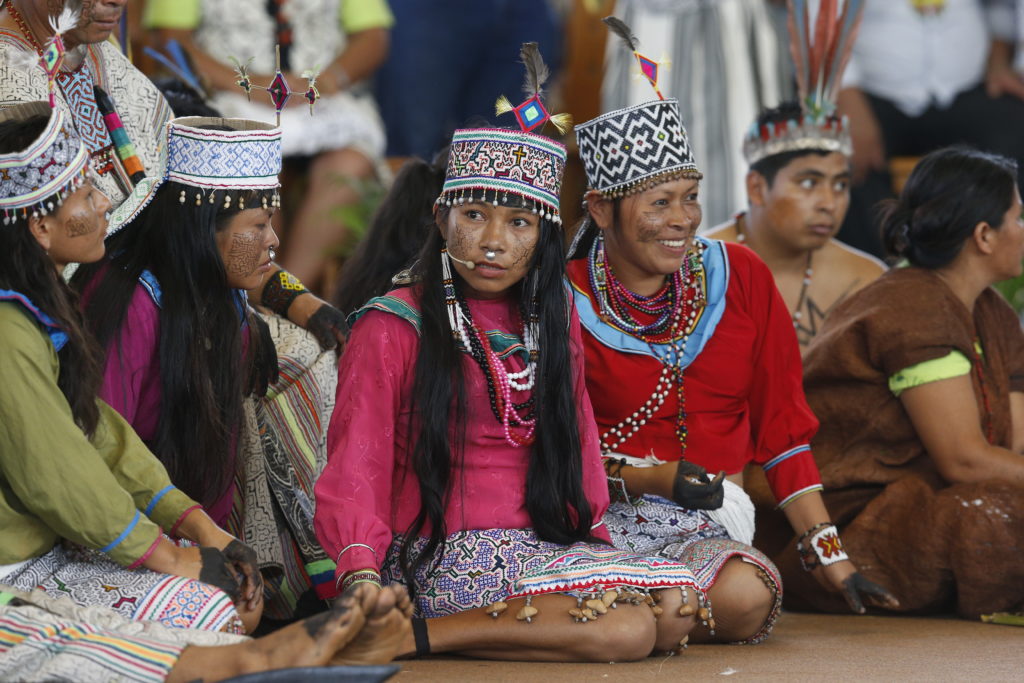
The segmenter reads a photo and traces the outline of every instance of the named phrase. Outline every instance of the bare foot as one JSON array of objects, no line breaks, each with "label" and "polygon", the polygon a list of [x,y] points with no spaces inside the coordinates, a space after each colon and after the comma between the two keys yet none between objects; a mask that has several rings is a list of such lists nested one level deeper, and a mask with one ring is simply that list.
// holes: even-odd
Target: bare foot
[{"label": "bare foot", "polygon": [[288,626],[261,638],[233,645],[213,647],[192,646],[185,649],[168,678],[171,683],[196,680],[217,681],[240,675],[292,667],[325,666],[358,636],[362,634],[367,622],[361,595],[345,593],[332,609]]},{"label": "bare foot", "polygon": [[399,585],[391,585],[376,591],[364,584],[357,587],[376,594],[370,597],[360,592],[353,597],[359,598],[366,615],[366,622],[362,629],[352,642],[331,659],[333,665],[359,665],[384,664],[390,662],[400,653],[403,643],[411,632],[412,603],[405,588]]}]

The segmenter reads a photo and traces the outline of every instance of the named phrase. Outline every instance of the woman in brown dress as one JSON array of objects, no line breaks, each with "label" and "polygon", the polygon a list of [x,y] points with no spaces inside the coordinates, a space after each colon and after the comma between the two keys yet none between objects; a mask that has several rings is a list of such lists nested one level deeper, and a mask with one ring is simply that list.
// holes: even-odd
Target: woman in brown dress
[{"label": "woman in brown dress", "polygon": [[[864,575],[890,589],[900,600],[899,611],[922,612],[951,611],[972,619],[982,613],[1020,609],[1024,601],[1024,456],[1024,336],[1016,314],[991,285],[1022,274],[1024,224],[1014,162],[965,148],[947,148],[928,155],[916,166],[900,198],[887,205],[882,225],[888,248],[907,261],[838,305],[805,357],[805,387],[809,403],[822,425],[812,444],[826,490],[825,499],[850,554],[858,558]],[[843,599],[827,593],[789,558],[797,555],[775,547],[791,606],[830,611],[847,611]]]}]

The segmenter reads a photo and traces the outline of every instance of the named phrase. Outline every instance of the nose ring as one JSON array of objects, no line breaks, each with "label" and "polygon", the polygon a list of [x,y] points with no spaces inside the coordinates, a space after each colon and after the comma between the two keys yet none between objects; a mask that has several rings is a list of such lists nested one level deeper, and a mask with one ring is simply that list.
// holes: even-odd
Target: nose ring
[{"label": "nose ring", "polygon": [[496,252],[492,250],[487,250],[485,253],[485,258],[490,261],[493,261],[496,257]]},{"label": "nose ring", "polygon": [[269,250],[269,257],[271,261],[274,261],[276,257],[276,251],[274,247],[270,247]]}]

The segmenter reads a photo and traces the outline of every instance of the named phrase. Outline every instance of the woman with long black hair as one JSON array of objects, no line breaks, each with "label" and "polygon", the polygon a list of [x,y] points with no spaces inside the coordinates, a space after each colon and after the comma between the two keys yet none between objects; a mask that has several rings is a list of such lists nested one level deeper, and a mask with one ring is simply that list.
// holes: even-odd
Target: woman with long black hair
[{"label": "woman with long black hair", "polygon": [[413,283],[370,301],[361,311],[339,369],[339,394],[329,434],[328,464],[316,487],[318,537],[336,562],[340,586],[406,584],[414,594],[417,614],[407,653],[458,652],[487,658],[562,661],[630,660],[681,647],[697,616],[710,620],[702,593],[684,564],[614,550],[600,521],[608,500],[583,373],[579,324],[562,280],[564,251],[557,199],[565,155],[565,147],[535,133],[496,129],[463,129],[454,133],[444,188],[434,211],[435,224],[412,272]]},{"label": "woman with long black hair", "polygon": [[[315,584],[317,571],[329,579],[333,566],[315,566],[326,559],[312,535],[309,497],[316,474],[323,461],[326,420],[336,378],[336,355],[283,319],[306,289],[272,262],[278,241],[270,221],[279,203],[280,130],[261,122],[233,119],[193,117],[176,119],[166,128],[166,155],[161,173],[142,182],[111,218],[116,231],[107,239],[109,259],[80,269],[72,282],[83,291],[85,317],[107,354],[102,397],[118,410],[164,463],[177,486],[204,504],[214,520],[226,525],[254,546],[263,569],[273,573],[268,604],[274,617],[289,617],[301,593]],[[261,292],[262,302],[280,315],[263,318],[249,306],[247,292]],[[282,344],[282,336],[299,343]]]},{"label": "woman with long black hair", "polygon": [[[116,412],[96,397],[102,378],[102,352],[85,326],[74,295],[60,275],[67,263],[96,261],[103,256],[109,200],[86,179],[87,157],[83,144],[65,125],[63,114],[41,101],[13,107],[0,113],[0,164],[6,174],[0,197],[0,336],[5,342],[0,359],[0,582],[17,588],[62,593],[80,604],[109,606],[129,618],[162,621],[165,625],[216,630],[241,628],[240,615],[249,629],[260,619],[260,580],[251,551],[216,525],[192,499],[172,485],[164,468]],[[204,547],[180,547],[161,533],[161,527],[173,536],[193,541]]]}]

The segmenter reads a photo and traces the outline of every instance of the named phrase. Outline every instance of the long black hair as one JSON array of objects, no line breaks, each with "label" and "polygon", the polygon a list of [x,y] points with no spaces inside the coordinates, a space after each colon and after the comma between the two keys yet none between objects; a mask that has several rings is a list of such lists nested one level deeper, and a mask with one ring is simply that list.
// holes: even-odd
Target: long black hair
[{"label": "long black hair", "polygon": [[[16,213],[11,224],[0,226],[0,288],[18,291],[27,297],[68,335],[68,341],[58,353],[60,369],[57,384],[69,403],[74,420],[87,436],[92,436],[98,423],[99,413],[96,398],[102,379],[102,352],[87,329],[78,307],[77,297],[57,271],[54,263],[29,230],[28,219]],[[47,116],[36,116],[18,121],[0,122],[0,153],[9,153],[26,149],[44,130],[48,121]],[[56,198],[50,197],[43,202],[53,202]]]},{"label": "long black hair", "polygon": [[[526,483],[526,506],[538,538],[562,544],[594,539],[591,534],[592,514],[583,487],[583,468],[574,379],[569,344],[569,306],[563,279],[564,248],[561,228],[550,220],[540,219],[540,234],[527,277],[516,286],[524,321],[535,315],[539,323],[538,355],[534,393],[536,421],[535,440],[531,448]],[[445,243],[436,228],[430,231],[415,268],[422,320],[413,392],[415,442],[411,466],[418,479],[422,507],[405,533],[399,557],[401,570],[415,593],[415,573],[421,566],[428,566],[447,534],[444,512],[452,493],[452,470],[460,464],[464,454],[466,401],[463,364],[470,361],[453,341],[445,305],[440,252]],[[431,527],[428,543],[415,558],[411,548],[427,524]],[[448,209],[441,206],[437,222],[442,223],[447,219]],[[450,441],[451,426],[456,426],[456,441]]]},{"label": "long black hair", "polygon": [[893,255],[904,257],[913,265],[931,269],[941,268],[954,260],[978,223],[985,222],[997,229],[1013,202],[1017,178],[1017,163],[1004,157],[963,146],[955,146],[934,151],[923,158],[912,171],[898,199],[888,200],[881,205],[883,238],[887,249]]},{"label": "long black hair", "polygon": [[432,212],[433,201],[440,193],[445,178],[448,150],[446,146],[430,163],[418,158],[411,159],[403,165],[373,218],[366,234],[343,266],[334,297],[334,305],[346,314],[352,313],[372,298],[386,293],[392,286],[392,276],[409,265],[422,246],[434,224]]},{"label": "long black hair", "polygon": [[[244,355],[239,296],[229,285],[215,237],[239,212],[239,195],[251,209],[260,206],[269,194],[251,191],[234,192],[229,208],[225,208],[221,191],[216,202],[192,200],[197,190],[168,180],[157,191],[152,201],[134,220],[107,239],[108,260],[78,269],[71,283],[79,290],[91,286],[84,315],[102,347],[107,348],[117,340],[143,269],[152,272],[162,289],[159,332],[161,403],[157,432],[149,446],[164,464],[177,488],[206,505],[212,504],[224,493],[231,478],[232,447],[243,417],[243,397],[260,383],[257,374],[271,352],[257,319],[242,308],[242,315],[255,333],[249,336],[249,355]],[[180,202],[181,191],[185,191],[188,201]]]}]

